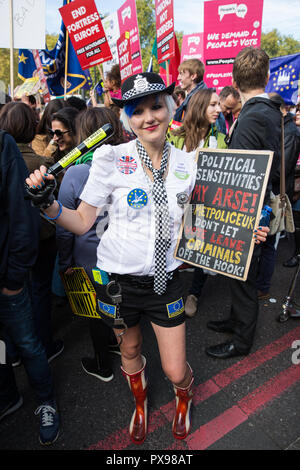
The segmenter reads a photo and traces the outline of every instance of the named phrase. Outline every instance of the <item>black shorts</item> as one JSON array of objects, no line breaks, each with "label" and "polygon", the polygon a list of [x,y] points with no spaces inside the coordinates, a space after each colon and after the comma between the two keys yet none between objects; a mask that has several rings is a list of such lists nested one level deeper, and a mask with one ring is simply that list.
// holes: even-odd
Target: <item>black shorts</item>
[{"label": "black shorts", "polygon": [[[122,302],[120,303],[119,312],[121,318],[123,318],[128,328],[135,326],[139,323],[142,315],[146,317],[155,324],[165,327],[173,327],[182,324],[185,320],[185,312],[184,308],[182,283],[179,278],[179,273],[175,270],[173,279],[168,281],[166,293],[162,295],[156,294],[153,289],[153,285],[147,286],[140,285],[135,280],[138,276],[118,276],[116,280],[120,283],[121,287]],[[117,306],[113,304],[112,299],[106,294],[106,286],[97,284],[96,286],[97,302],[97,311],[105,323],[109,326],[115,328],[123,328],[115,325],[114,321],[117,316]]]}]

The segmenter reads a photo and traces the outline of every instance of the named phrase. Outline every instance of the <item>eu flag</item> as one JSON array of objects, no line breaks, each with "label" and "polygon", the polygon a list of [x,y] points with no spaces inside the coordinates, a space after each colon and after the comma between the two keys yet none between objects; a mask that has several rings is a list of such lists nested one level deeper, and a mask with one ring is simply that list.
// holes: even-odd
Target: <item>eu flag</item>
[{"label": "eu flag", "polygon": [[[64,95],[65,69],[67,65],[67,85],[66,94],[68,95],[83,87],[88,80],[82,70],[73,47],[70,40],[66,41],[66,29],[62,21],[59,37],[55,47],[51,52],[47,49],[39,51],[45,77],[46,77],[50,93],[55,96],[59,96]],[[70,2],[67,0],[63,0],[63,6]]]},{"label": "eu flag", "polygon": [[281,95],[287,105],[295,105],[297,102],[299,91],[300,58],[300,54],[289,55],[270,59],[270,77],[266,89],[266,93],[275,92]]},{"label": "eu flag", "polygon": [[36,66],[32,52],[28,49],[19,49],[18,60],[18,77],[24,81],[29,78],[32,78],[33,76],[34,71],[36,70]]}]

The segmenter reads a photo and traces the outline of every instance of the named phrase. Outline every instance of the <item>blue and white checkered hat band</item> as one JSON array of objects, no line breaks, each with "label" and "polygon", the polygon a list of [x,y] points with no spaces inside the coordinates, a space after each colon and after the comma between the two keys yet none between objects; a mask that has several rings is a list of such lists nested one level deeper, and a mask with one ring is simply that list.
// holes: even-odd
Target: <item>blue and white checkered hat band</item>
[{"label": "blue and white checkered hat band", "polygon": [[[142,91],[142,93],[152,91],[162,91],[166,89],[165,85],[161,84],[152,84],[148,83],[147,86],[147,88]],[[124,93],[124,95],[122,97],[123,100],[127,100],[132,98],[137,95],[141,95],[141,90],[138,90],[134,88]]]}]

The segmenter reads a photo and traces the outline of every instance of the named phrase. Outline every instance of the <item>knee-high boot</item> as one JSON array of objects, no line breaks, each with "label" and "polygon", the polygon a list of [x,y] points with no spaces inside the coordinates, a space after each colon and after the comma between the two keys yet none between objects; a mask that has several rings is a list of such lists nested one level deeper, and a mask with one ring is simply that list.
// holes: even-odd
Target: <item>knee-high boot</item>
[{"label": "knee-high boot", "polygon": [[191,378],[190,382],[188,386],[184,388],[179,387],[173,384],[174,389],[175,393],[176,403],[176,409],[175,416],[173,421],[172,430],[173,434],[176,439],[185,439],[188,434],[190,430],[191,424],[191,408],[193,393],[192,389],[194,380],[193,372],[191,368],[188,363],[191,374]]},{"label": "knee-high boot", "polygon": [[129,430],[130,435],[132,440],[135,444],[140,444],[144,442],[146,436],[147,430],[147,379],[145,374],[146,360],[142,355],[143,363],[143,367],[139,371],[130,374],[121,367],[122,372],[128,383],[131,391],[135,400],[136,409],[135,409],[130,423]]}]

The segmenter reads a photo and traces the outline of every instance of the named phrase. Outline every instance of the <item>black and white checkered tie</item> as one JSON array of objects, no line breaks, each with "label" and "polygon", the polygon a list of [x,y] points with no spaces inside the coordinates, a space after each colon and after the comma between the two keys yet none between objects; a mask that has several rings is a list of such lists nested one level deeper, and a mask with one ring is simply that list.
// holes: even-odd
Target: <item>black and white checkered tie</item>
[{"label": "black and white checkered tie", "polygon": [[137,148],[140,158],[153,174],[153,197],[155,208],[155,262],[154,285],[154,291],[161,296],[166,290],[167,280],[171,277],[167,275],[166,268],[166,254],[171,245],[170,234],[170,220],[168,206],[168,201],[166,189],[164,183],[163,176],[168,164],[170,149],[170,144],[166,141],[164,146],[160,169],[153,168],[151,160],[148,155],[142,144],[137,139]]}]

